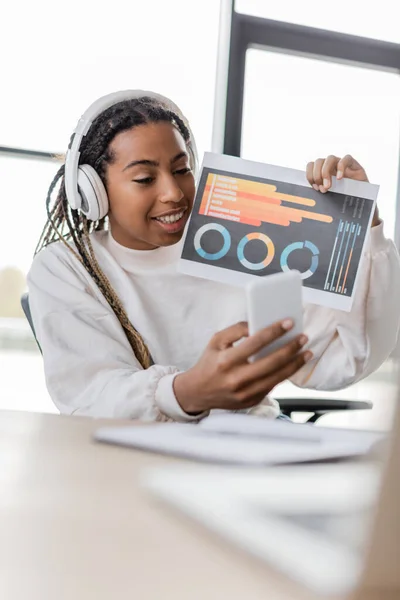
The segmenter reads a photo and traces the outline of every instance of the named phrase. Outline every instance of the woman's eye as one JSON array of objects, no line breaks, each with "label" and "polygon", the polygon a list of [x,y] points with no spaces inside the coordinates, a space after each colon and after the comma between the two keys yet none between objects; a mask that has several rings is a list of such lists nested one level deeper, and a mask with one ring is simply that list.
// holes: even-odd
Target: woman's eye
[{"label": "woman's eye", "polygon": [[192,169],[188,167],[185,167],[185,168],[175,171],[175,174],[179,174],[182,175],[188,173],[192,171]]},{"label": "woman's eye", "polygon": [[148,177],[139,179],[132,180],[135,182],[141,184],[149,184],[153,182],[154,180],[155,179],[151,177]]}]

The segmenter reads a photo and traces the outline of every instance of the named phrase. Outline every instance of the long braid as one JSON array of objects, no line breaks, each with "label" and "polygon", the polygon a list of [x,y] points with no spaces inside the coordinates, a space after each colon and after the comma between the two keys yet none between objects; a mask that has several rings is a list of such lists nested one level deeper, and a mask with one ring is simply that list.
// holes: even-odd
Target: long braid
[{"label": "long braid", "polygon": [[94,252],[88,230],[87,225],[87,219],[83,216],[83,235],[89,251],[94,270],[100,282],[100,286],[107,300],[117,315],[134,352],[136,356],[141,358],[143,368],[148,368],[151,364],[151,356],[149,351],[141,336],[131,323],[121,302],[118,296],[115,292],[109,280],[100,267]]},{"label": "long braid", "polygon": [[[130,321],[123,305],[108,278],[100,267],[93,248],[90,233],[108,228],[108,216],[96,222],[90,221],[80,212],[71,208],[66,197],[64,178],[65,168],[62,164],[50,185],[46,199],[47,221],[41,235],[35,251],[35,255],[51,243],[59,241],[65,244],[68,248],[83,265],[95,282],[118,319],[137,359],[145,370],[152,364],[150,353],[142,337]],[[161,102],[149,97],[124,101],[114,105],[102,113],[94,120],[88,133],[82,141],[80,151],[80,164],[88,164],[94,168],[106,185],[106,165],[112,163],[113,158],[109,149],[110,143],[118,133],[146,123],[169,122],[176,125],[188,145],[190,141],[190,133],[182,118]],[[58,183],[61,184],[52,208],[51,198]]]}]

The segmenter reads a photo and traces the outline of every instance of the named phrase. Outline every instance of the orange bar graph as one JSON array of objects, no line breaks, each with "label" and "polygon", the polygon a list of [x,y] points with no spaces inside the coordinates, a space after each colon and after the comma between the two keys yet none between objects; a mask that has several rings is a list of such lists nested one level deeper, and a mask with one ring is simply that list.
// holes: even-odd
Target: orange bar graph
[{"label": "orange bar graph", "polygon": [[[287,227],[292,223],[299,223],[304,219],[316,221],[323,223],[330,223],[334,220],[330,215],[313,212],[306,209],[316,206],[315,199],[301,197],[277,192],[277,187],[269,183],[255,182],[233,177],[209,173],[200,206],[200,214],[214,216],[223,219],[259,226],[264,222]],[[289,203],[295,206],[284,206],[283,202]]]}]

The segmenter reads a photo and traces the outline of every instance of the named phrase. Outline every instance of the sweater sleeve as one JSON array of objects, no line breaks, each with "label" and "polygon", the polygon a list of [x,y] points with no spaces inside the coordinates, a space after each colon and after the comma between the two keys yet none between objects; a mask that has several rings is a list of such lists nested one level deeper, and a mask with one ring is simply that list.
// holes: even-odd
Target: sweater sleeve
[{"label": "sweater sleeve", "polygon": [[59,253],[49,247],[36,256],[28,277],[29,300],[35,331],[43,353],[46,382],[51,398],[61,413],[84,415],[95,417],[138,419],[153,421],[173,420],[183,422],[201,419],[204,415],[190,416],[181,409],[173,390],[173,380],[180,370],[174,366],[154,365],[144,371],[137,360],[117,318],[87,275],[74,266]]},{"label": "sweater sleeve", "polygon": [[331,391],[344,388],[366,377],[379,367],[395,348],[398,336],[400,317],[400,260],[393,242],[384,238],[383,223],[371,229],[367,250],[363,260],[352,311],[348,312],[312,305],[306,306],[304,318],[304,328],[310,339],[309,347],[314,353],[313,359],[302,368],[291,380],[296,385],[313,389]]}]

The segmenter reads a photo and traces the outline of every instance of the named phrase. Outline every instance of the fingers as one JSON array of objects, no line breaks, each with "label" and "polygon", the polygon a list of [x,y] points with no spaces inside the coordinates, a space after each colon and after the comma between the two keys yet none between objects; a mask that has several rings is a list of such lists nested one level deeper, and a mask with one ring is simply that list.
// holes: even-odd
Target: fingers
[{"label": "fingers", "polygon": [[279,384],[285,381],[292,376],[312,358],[312,352],[307,351],[298,355],[289,363],[273,374],[269,379],[268,383],[266,382],[268,386],[266,394]]},{"label": "fingers", "polygon": [[313,188],[315,189],[317,188],[316,184],[314,187],[314,179],[313,176],[314,162],[312,161],[308,163],[306,169],[306,176],[308,181]]},{"label": "fingers", "polygon": [[237,373],[237,377],[242,379],[242,385],[246,385],[253,381],[263,378],[276,372],[285,367],[299,352],[303,346],[307,343],[308,339],[306,335],[300,335],[278,350],[269,355],[254,362],[246,365],[240,368]]},{"label": "fingers", "polygon": [[322,186],[322,168],[324,161],[324,159],[320,158],[314,162],[313,173],[313,184],[314,189],[319,190],[319,187]]},{"label": "fingers", "polygon": [[229,349],[224,355],[220,357],[220,360],[226,362],[227,366],[232,366],[246,362],[249,358],[280,337],[293,327],[293,322],[290,318],[286,320],[281,321],[261,330],[244,340],[241,344]]},{"label": "fingers", "polygon": [[364,169],[351,155],[347,155],[340,159],[334,155],[330,155],[326,159],[320,158],[313,162],[308,162],[306,169],[306,176],[308,181],[316,191],[324,193],[328,191],[332,185],[332,176],[336,176],[339,181],[344,177],[361,181],[369,181]]},{"label": "fingers", "polygon": [[271,390],[279,384],[291,377],[307,362],[312,358],[312,354],[309,350],[305,352],[297,355],[288,363],[283,367],[271,375],[269,375],[252,383],[243,389],[236,393],[236,399],[242,402],[246,402],[251,398],[258,395],[264,396],[271,392]]},{"label": "fingers", "polygon": [[351,169],[356,162],[358,168],[360,166],[359,165],[351,155],[347,155],[340,159],[337,166],[337,177],[338,179],[342,179],[344,175],[344,173],[348,168]]},{"label": "fingers", "polygon": [[277,371],[270,377],[268,393],[275,387],[296,373],[302,367],[309,361],[313,358],[313,353],[307,350],[299,354],[289,363]]},{"label": "fingers", "polygon": [[323,188],[319,190],[324,193],[331,187],[332,183],[332,175],[336,175],[337,171],[337,166],[341,159],[333,155],[329,155],[325,160],[322,166],[321,175],[322,173],[322,184]]},{"label": "fingers", "polygon": [[240,322],[236,324],[216,333],[212,338],[210,342],[210,346],[215,349],[219,350],[223,350],[232,346],[236,342],[244,337],[248,336],[248,324],[245,322]]},{"label": "fingers", "polygon": [[315,190],[324,193],[332,186],[332,175],[335,175],[337,171],[337,165],[339,162],[339,158],[333,155],[329,155],[326,159],[320,158],[313,162],[308,162],[306,169],[306,178]]}]

